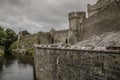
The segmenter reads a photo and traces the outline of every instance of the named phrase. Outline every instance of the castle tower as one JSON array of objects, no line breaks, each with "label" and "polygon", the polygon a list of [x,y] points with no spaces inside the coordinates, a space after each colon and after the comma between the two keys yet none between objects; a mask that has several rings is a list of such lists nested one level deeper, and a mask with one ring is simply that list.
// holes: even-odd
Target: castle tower
[{"label": "castle tower", "polygon": [[82,23],[86,16],[85,12],[71,12],[71,14],[70,12],[68,16],[69,22],[69,42],[70,44],[74,44],[78,42],[78,28],[80,27],[80,23]]},{"label": "castle tower", "polygon": [[50,31],[51,36],[53,37],[55,32],[55,30],[52,26],[52,29]]}]

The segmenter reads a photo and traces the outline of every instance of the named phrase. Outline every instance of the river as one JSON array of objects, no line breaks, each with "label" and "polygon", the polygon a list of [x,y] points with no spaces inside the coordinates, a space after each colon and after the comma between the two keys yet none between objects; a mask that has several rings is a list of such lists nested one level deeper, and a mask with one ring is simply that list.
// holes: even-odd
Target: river
[{"label": "river", "polygon": [[33,73],[33,67],[32,58],[28,57],[21,57],[19,58],[6,58],[0,59],[0,80],[34,80]]}]

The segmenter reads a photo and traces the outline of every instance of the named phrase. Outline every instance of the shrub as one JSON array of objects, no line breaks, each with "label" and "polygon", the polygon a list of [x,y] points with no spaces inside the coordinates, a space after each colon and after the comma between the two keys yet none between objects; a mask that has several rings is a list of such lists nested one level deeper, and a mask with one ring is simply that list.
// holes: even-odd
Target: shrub
[{"label": "shrub", "polygon": [[16,41],[13,43],[12,44],[9,48],[9,51],[12,52],[12,49],[17,49],[17,47],[18,41]]},{"label": "shrub", "polygon": [[25,53],[26,55],[30,55],[33,56],[34,55],[34,51],[33,48],[29,48],[31,49],[27,49]]},{"label": "shrub", "polygon": [[0,51],[0,57],[4,56],[4,52],[1,48]]}]

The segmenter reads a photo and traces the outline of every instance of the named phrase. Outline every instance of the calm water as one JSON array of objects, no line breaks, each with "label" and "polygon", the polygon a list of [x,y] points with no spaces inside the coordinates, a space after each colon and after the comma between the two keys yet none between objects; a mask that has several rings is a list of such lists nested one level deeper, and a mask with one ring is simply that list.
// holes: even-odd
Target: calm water
[{"label": "calm water", "polygon": [[20,58],[22,59],[18,58],[20,59],[4,59],[0,60],[0,80],[33,80],[33,66],[31,62],[32,60],[27,59],[29,58]]}]

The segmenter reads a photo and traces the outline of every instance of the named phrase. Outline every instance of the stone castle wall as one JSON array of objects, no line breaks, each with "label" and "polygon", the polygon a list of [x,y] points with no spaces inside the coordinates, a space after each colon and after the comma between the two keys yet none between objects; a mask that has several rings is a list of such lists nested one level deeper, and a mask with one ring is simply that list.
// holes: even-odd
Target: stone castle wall
[{"label": "stone castle wall", "polygon": [[82,40],[86,39],[94,35],[98,35],[106,32],[116,31],[120,31],[120,14],[119,16],[120,12],[120,1],[112,3],[109,5],[108,5],[98,12],[92,16],[87,18],[81,25],[80,23],[79,30],[79,41]]},{"label": "stone castle wall", "polygon": [[120,52],[98,51],[92,51],[82,50],[66,49],[48,48],[42,48],[38,47],[37,49],[36,47],[36,51],[35,58],[34,56],[35,62],[36,74],[37,80],[119,80],[120,78],[120,58],[119,60],[120,55],[119,54]]},{"label": "stone castle wall", "polygon": [[118,0],[98,0],[96,4],[92,5],[88,4],[87,9],[88,7],[88,15],[89,17],[95,14],[100,11],[100,10],[104,8],[108,5],[109,5],[114,2],[116,1],[120,1]]},{"label": "stone castle wall", "polygon": [[46,33],[42,32],[40,33],[38,33],[37,36],[37,43],[40,44],[51,44],[51,40],[52,36],[51,37],[50,33]]},{"label": "stone castle wall", "polygon": [[[37,40],[38,44],[54,44],[51,42],[58,43],[65,43],[67,38],[68,41],[68,35],[69,31],[67,30],[59,30],[57,31],[49,32],[45,33],[41,32],[43,33],[38,33],[37,36]],[[52,42],[52,40],[53,40],[53,41]]]},{"label": "stone castle wall", "polygon": [[69,31],[67,30],[58,30],[60,31],[55,31],[54,34],[53,39],[54,37],[55,43],[65,43],[67,38],[68,41],[68,35]]},{"label": "stone castle wall", "polygon": [[27,35],[21,36],[20,40],[21,42],[20,43],[21,45],[25,45],[27,47],[26,45],[31,45],[32,47],[34,43],[41,44],[53,44],[52,41],[52,39],[54,39],[54,43],[65,43],[67,38],[68,41],[68,37],[69,31],[68,29],[64,30],[59,30],[52,32],[40,32],[34,35]]}]

